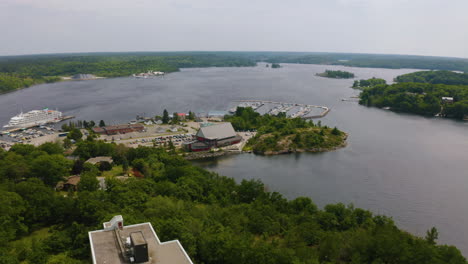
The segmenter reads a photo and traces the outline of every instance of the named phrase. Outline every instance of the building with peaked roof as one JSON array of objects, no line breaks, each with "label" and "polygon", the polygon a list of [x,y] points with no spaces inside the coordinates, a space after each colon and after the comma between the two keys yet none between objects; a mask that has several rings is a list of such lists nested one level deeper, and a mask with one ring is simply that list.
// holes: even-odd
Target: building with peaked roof
[{"label": "building with peaked roof", "polygon": [[143,125],[138,123],[139,124],[129,124],[110,126],[99,127],[95,127],[92,129],[95,133],[102,134],[110,135],[123,134],[133,132],[140,132],[144,131],[144,127]]},{"label": "building with peaked roof", "polygon": [[206,126],[202,126],[199,130],[196,135],[196,141],[190,142],[185,144],[187,149],[191,151],[204,151],[209,150],[213,147],[220,147],[227,146],[239,143],[242,139],[235,131],[231,123],[222,123]]},{"label": "building with peaked roof", "polygon": [[67,191],[71,190],[73,191],[77,191],[78,187],[78,185],[81,179],[80,175],[74,175],[67,178],[66,181],[59,181],[54,189],[62,191],[61,190]]},{"label": "building with peaked roof", "polygon": [[96,264],[115,264],[134,263],[157,264],[193,264],[191,260],[178,240],[163,242],[160,241],[150,222],[146,223],[124,226],[122,215],[118,215],[113,217],[110,221],[103,224],[104,229],[89,232],[89,237],[93,263]]}]

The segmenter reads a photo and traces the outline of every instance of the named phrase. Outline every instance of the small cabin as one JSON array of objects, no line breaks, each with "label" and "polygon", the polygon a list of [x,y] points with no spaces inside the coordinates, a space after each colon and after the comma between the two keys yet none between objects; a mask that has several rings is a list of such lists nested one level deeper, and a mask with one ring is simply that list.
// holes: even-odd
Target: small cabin
[{"label": "small cabin", "polygon": [[443,97],[441,98],[443,103],[453,103],[454,101],[453,97]]}]

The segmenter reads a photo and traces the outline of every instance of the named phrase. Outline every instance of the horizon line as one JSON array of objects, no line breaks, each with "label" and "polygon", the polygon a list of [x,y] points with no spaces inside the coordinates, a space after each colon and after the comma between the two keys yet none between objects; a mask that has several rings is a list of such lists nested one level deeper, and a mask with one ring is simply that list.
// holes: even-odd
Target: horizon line
[{"label": "horizon line", "polygon": [[217,53],[221,52],[230,53],[292,53],[315,54],[342,54],[365,55],[370,55],[393,56],[402,56],[425,57],[442,58],[455,59],[468,60],[468,57],[439,56],[433,55],[417,55],[413,54],[393,53],[376,53],[354,52],[341,52],[319,51],[282,51],[260,50],[247,50],[243,51],[229,50],[184,50],[162,51],[134,51],[91,51],[87,52],[83,51],[77,52],[66,52],[50,53],[46,52],[42,53],[30,53],[24,54],[4,55],[0,55],[0,58],[5,57],[13,57],[42,56],[65,55],[93,54],[112,53],[116,54],[121,53],[191,53],[189,52],[198,53]]}]

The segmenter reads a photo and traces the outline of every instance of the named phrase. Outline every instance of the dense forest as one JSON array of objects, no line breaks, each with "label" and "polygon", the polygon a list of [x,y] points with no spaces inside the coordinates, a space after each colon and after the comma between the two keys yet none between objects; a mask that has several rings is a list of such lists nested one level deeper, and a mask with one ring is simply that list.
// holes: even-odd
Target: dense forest
[{"label": "dense forest", "polygon": [[[181,157],[158,148],[141,147],[133,148],[96,141],[91,138],[78,143],[74,152],[80,159],[73,161],[65,158],[63,147],[52,142],[38,147],[16,144],[7,152],[0,148],[0,263],[22,263],[47,264],[68,263],[75,264],[91,262],[87,231],[102,229],[102,222],[107,221],[114,215],[122,214],[127,224],[151,222],[162,241],[179,239],[194,263],[288,263],[383,263],[416,264],[423,263],[446,264],[467,264],[466,260],[456,247],[436,244],[438,233],[436,228],[429,230],[424,238],[419,238],[397,228],[391,218],[343,204],[331,204],[319,209],[308,197],[301,197],[291,200],[286,199],[279,193],[266,191],[266,186],[258,180],[243,180],[238,184],[232,179],[193,166]],[[72,174],[81,174],[81,179],[77,191],[59,192],[53,190],[57,182]],[[111,155],[115,162],[112,168],[102,168],[84,162],[87,158],[100,155]],[[109,174],[109,169],[116,175],[123,175],[132,170],[139,170],[144,177],[119,180]],[[97,179],[98,175],[106,176],[106,190],[100,190]]]},{"label": "dense forest", "polygon": [[336,128],[332,129],[319,124],[315,125],[312,121],[307,121],[301,118],[287,118],[284,113],[277,116],[266,115],[261,115],[248,106],[248,108],[238,107],[235,114],[231,116],[229,115],[225,116],[225,120],[231,122],[233,126],[236,130],[256,130],[257,134],[247,142],[245,149],[250,150],[258,154],[278,154],[307,151],[314,152],[326,151],[345,146],[346,134]]},{"label": "dense forest", "polygon": [[318,53],[296,52],[266,52],[262,53],[256,53],[255,57],[269,62],[288,63],[315,64],[340,65],[356,67],[387,68],[393,69],[408,68],[412,69],[447,70],[452,70],[468,72],[468,59],[462,58],[439,57],[425,56],[403,55],[366,54],[340,53]]},{"label": "dense forest", "polygon": [[145,72],[149,70],[168,72],[177,71],[181,68],[196,67],[220,67],[253,66],[258,62],[262,61],[270,63],[274,66],[279,66],[279,63],[293,63],[339,65],[361,67],[430,69],[468,71],[468,59],[439,57],[396,55],[361,54],[339,53],[275,52],[132,52],[130,53],[92,53],[6,56],[0,57],[0,93],[11,91],[40,83],[58,81],[60,77],[78,74],[92,74],[103,77],[129,76],[134,73]]},{"label": "dense forest", "polygon": [[353,73],[345,71],[337,70],[338,71],[328,70],[324,71],[326,72],[315,74],[318,76],[330,78],[343,79],[347,79],[354,78],[355,76]]},{"label": "dense forest", "polygon": [[398,82],[405,82],[426,83],[436,84],[457,85],[468,85],[468,73],[459,73],[451,71],[421,71],[398,76],[395,80]]},{"label": "dense forest", "polygon": [[386,85],[386,81],[384,79],[376,78],[370,78],[372,79],[365,80],[363,79],[354,81],[352,88],[359,89],[367,88],[369,87],[373,87],[377,85]]},{"label": "dense forest", "polygon": [[[433,116],[438,114],[442,116],[460,119],[466,118],[468,114],[468,86],[456,85],[417,83],[398,83],[390,85],[379,85],[365,89],[360,95],[360,104],[379,107],[388,107],[395,111],[413,113],[422,115]],[[454,101],[444,101],[441,97],[452,97]]]}]

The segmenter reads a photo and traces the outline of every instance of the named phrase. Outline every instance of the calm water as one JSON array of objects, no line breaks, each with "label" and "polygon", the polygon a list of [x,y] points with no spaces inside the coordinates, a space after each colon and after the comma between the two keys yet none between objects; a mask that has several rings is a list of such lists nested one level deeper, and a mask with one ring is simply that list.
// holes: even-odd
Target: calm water
[{"label": "calm water", "polygon": [[343,69],[354,72],[358,78],[380,77],[390,81],[397,76],[414,70],[400,70],[357,68],[334,66],[285,64],[282,69],[272,69],[262,66],[251,68],[217,68],[189,69],[160,78],[150,79],[121,78],[91,81],[67,82],[43,85],[0,96],[0,124],[6,124],[10,117],[22,110],[27,111],[44,107],[57,108],[66,114],[75,115],[80,119],[93,120],[103,119],[110,123],[127,122],[139,114],[153,115],[160,114],[165,107],[171,112],[225,110],[231,100],[244,99],[260,99],[323,105],[331,107],[332,111],[321,121],[326,125],[337,126],[350,134],[348,147],[337,151],[319,154],[305,154],[265,157],[246,154],[199,162],[197,164],[238,180],[256,178],[264,181],[270,190],[279,191],[289,198],[300,196],[309,196],[320,206],[330,203],[341,202],[372,210],[373,212],[392,216],[400,227],[418,235],[424,235],[425,231],[435,225],[439,230],[439,242],[454,244],[468,256],[468,127],[468,123],[455,121],[398,114],[383,110],[363,107],[353,102],[342,102],[341,99],[358,93],[350,88],[353,80],[339,80],[316,77],[315,73],[322,72],[326,69]]}]

